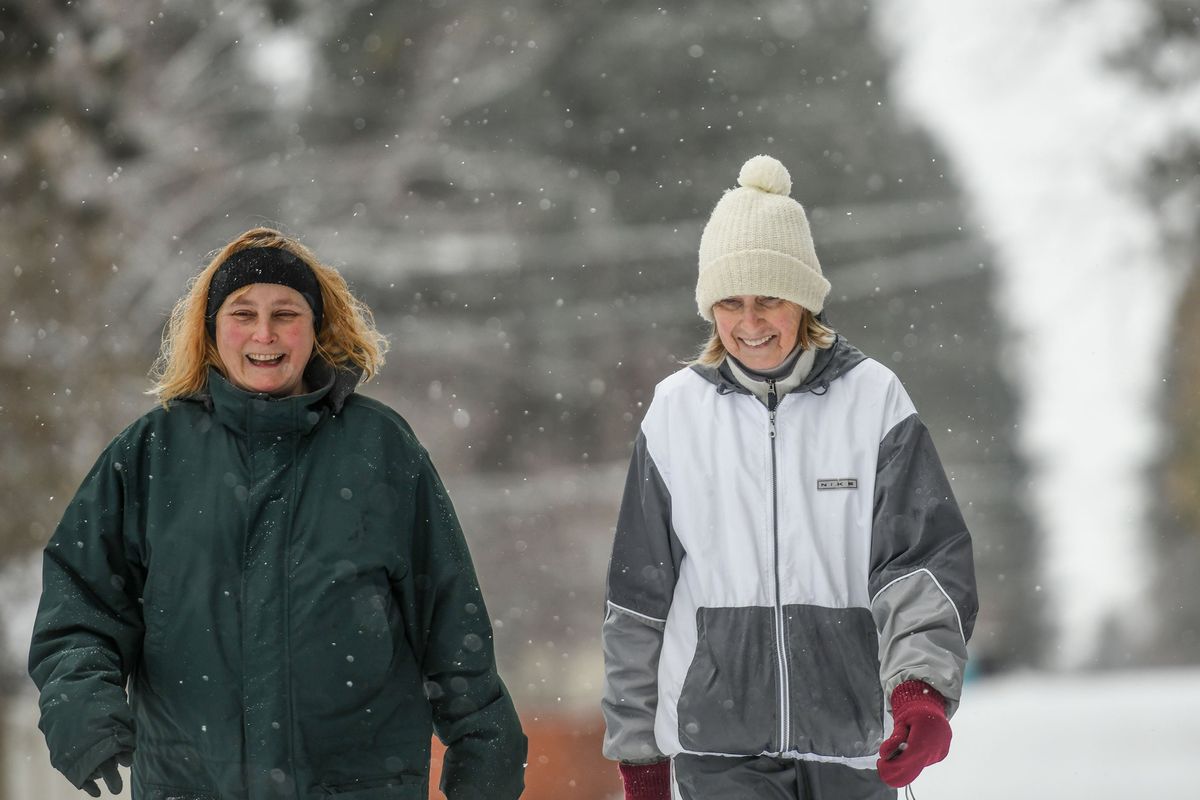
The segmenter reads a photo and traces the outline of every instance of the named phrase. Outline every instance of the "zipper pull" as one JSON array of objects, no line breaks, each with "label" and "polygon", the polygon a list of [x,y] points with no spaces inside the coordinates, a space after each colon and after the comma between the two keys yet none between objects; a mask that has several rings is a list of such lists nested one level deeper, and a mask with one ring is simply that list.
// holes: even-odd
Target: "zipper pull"
[{"label": "zipper pull", "polygon": [[774,439],[776,435],[776,428],[775,423],[778,400],[776,389],[776,384],[774,380],[768,380],[768,388],[767,405],[769,413],[769,434],[771,439]]}]

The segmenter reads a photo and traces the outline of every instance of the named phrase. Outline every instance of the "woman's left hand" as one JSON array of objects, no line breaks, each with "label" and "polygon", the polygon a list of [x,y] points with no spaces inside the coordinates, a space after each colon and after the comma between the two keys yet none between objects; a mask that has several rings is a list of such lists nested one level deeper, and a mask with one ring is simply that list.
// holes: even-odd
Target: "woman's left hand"
[{"label": "woman's left hand", "polygon": [[129,767],[132,763],[132,754],[126,751],[114,756],[101,764],[89,779],[84,782],[80,788],[92,797],[99,798],[102,793],[98,785],[98,781],[102,780],[110,793],[114,795],[119,795],[123,788],[123,782],[117,765]]},{"label": "woman's left hand", "polygon": [[877,767],[881,779],[893,788],[903,787],[914,781],[925,767],[943,760],[948,753],[952,734],[945,712],[945,701],[941,694],[923,681],[905,681],[897,686],[892,695],[893,734],[881,745]]}]

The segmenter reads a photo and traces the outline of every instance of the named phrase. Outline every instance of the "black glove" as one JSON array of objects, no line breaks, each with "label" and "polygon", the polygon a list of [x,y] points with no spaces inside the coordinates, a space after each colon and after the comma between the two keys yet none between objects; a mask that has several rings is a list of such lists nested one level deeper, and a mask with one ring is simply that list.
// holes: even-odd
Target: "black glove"
[{"label": "black glove", "polygon": [[81,787],[87,794],[98,799],[102,793],[96,781],[102,780],[111,794],[116,795],[123,790],[123,782],[117,765],[129,767],[132,763],[132,753],[124,751],[102,763],[88,780],[84,781]]}]

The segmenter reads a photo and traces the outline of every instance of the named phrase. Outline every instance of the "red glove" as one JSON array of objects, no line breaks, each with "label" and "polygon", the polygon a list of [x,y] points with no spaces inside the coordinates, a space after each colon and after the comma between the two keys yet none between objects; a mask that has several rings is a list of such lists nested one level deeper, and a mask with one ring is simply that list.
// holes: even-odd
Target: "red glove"
[{"label": "red glove", "polygon": [[926,683],[918,680],[910,680],[900,684],[893,690],[891,701],[894,726],[892,736],[881,745],[877,767],[880,778],[891,787],[898,788],[911,784],[925,767],[943,760],[948,753],[952,735],[950,726],[945,714],[945,701],[942,695]]},{"label": "red glove", "polygon": [[640,765],[620,763],[619,768],[623,783],[625,800],[671,800],[670,764],[669,759],[656,763]]}]

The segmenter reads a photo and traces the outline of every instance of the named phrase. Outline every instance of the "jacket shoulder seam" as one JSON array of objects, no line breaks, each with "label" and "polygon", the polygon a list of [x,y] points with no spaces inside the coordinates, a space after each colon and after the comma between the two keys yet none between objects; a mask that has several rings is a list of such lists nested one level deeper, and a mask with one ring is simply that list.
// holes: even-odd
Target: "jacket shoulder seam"
[{"label": "jacket shoulder seam", "polygon": [[356,393],[347,398],[341,414],[345,414],[350,408],[361,408],[365,413],[383,420],[396,428],[413,447],[423,453],[425,449],[420,443],[407,420],[400,413],[380,402]]},{"label": "jacket shoulder seam", "polygon": [[920,417],[915,408],[911,412],[895,421],[896,422],[886,429],[880,441],[881,447],[887,439],[902,425],[914,417],[920,422]]}]

